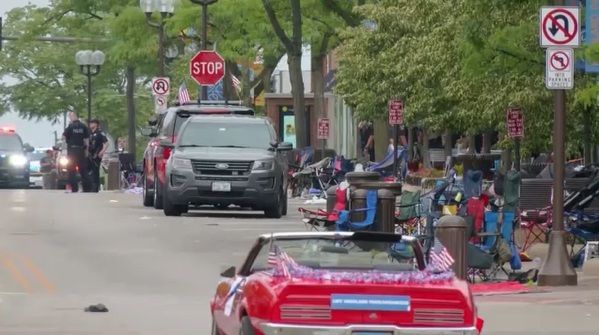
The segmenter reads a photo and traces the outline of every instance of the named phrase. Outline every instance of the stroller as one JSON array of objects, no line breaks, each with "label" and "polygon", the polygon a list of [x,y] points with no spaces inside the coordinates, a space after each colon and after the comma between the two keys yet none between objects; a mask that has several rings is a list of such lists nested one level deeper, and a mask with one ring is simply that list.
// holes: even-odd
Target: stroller
[{"label": "stroller", "polygon": [[[385,156],[381,161],[377,162],[372,162],[367,166],[366,170],[380,173],[384,177],[392,176],[393,171],[394,157],[394,150],[388,150]],[[405,176],[407,168],[406,164],[407,160],[407,150],[400,147],[397,151],[397,156],[399,167],[400,176],[403,178]]]},{"label": "stroller", "polygon": [[120,183],[121,189],[129,189],[138,186],[138,182],[141,180],[139,172],[135,163],[135,159],[134,154],[130,153],[120,153],[118,157],[120,165]]},{"label": "stroller", "polygon": [[312,147],[307,147],[301,150],[297,150],[293,153],[288,156],[290,161],[288,163],[289,168],[288,171],[289,182],[288,187],[291,191],[291,197],[299,197],[304,189],[309,188],[309,179],[307,182],[299,172],[312,163],[314,156],[314,151]]}]

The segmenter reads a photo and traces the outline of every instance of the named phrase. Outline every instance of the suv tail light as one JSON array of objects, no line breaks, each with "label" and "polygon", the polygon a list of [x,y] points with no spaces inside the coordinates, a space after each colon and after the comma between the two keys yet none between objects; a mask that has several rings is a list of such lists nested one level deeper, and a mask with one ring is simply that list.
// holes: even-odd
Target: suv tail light
[{"label": "suv tail light", "polygon": [[171,152],[171,148],[166,147],[162,147],[163,158],[164,160],[168,160],[170,156]]}]

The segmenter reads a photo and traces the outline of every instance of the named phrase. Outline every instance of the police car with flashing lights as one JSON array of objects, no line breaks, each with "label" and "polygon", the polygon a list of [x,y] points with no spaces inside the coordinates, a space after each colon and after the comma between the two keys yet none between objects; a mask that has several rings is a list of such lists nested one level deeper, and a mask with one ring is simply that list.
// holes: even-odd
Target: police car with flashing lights
[{"label": "police car with flashing lights", "polygon": [[25,155],[29,152],[33,151],[33,147],[26,147],[19,136],[14,129],[0,127],[0,187],[11,187],[28,188],[30,183],[29,178],[30,169],[28,157]]}]

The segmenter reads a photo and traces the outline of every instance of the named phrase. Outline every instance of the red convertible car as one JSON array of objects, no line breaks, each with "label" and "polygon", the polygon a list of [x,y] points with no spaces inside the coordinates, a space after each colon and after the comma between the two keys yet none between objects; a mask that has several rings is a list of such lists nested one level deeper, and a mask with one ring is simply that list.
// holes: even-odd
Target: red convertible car
[{"label": "red convertible car", "polygon": [[276,233],[259,237],[240,269],[232,267],[223,272],[210,306],[213,318],[212,334],[275,335],[396,335],[400,334],[469,335],[480,334],[483,321],[479,319],[468,284],[455,278],[453,272],[433,270],[425,264],[420,244],[413,238],[393,234],[369,232],[316,232],[312,233]]}]

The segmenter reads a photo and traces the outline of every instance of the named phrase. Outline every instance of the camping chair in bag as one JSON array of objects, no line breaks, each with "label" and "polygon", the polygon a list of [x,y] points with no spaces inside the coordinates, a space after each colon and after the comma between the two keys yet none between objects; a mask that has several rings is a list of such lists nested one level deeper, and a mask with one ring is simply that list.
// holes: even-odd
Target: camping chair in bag
[{"label": "camping chair in bag", "polygon": [[400,198],[400,203],[396,206],[399,210],[396,214],[395,221],[396,229],[396,233],[407,235],[411,235],[420,230],[420,208],[421,204],[420,202],[421,190],[412,192],[408,191],[403,191]]},{"label": "camping chair in bag", "polygon": [[[377,206],[377,190],[368,190],[366,198],[366,208],[353,209],[349,210],[343,210],[339,212],[339,216],[336,222],[337,230],[342,231],[350,231],[369,230],[372,226],[374,222]],[[355,213],[357,212],[365,212],[365,216],[363,220],[358,222],[351,222],[351,214]]]}]

